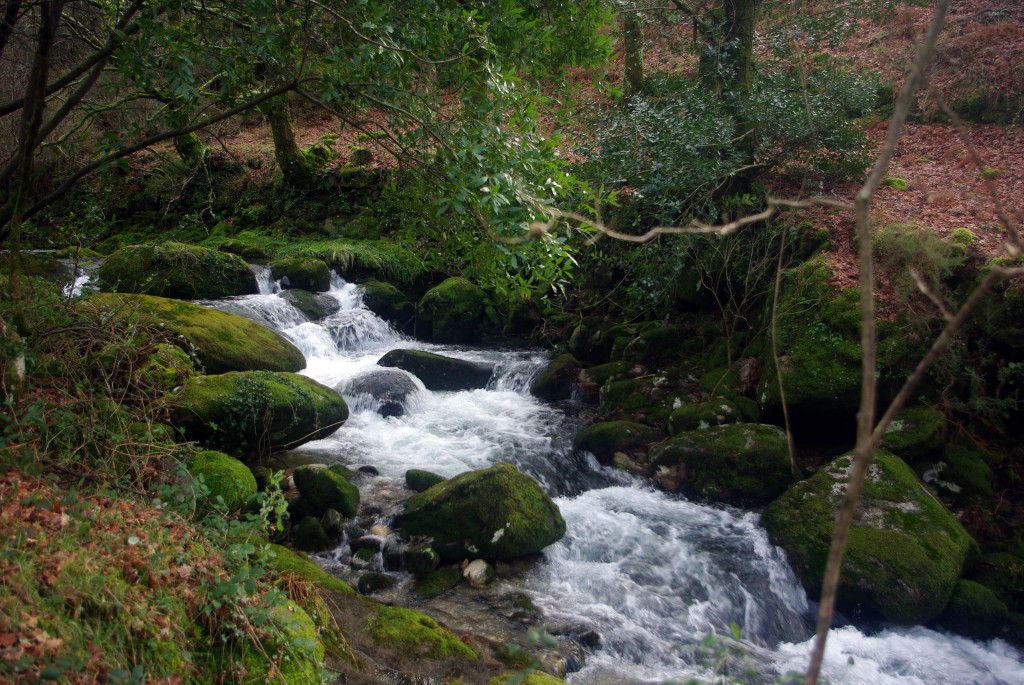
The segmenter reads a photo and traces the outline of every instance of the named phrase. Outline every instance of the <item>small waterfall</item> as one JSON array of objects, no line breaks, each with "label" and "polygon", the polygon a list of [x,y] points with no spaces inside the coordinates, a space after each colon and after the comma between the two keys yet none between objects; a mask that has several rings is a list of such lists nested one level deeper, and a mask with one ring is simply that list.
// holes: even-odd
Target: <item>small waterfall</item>
[{"label": "small waterfall", "polygon": [[250,264],[251,269],[255,275],[259,294],[264,295],[268,295],[278,293],[281,289],[279,283],[272,278],[272,268],[268,265]]}]

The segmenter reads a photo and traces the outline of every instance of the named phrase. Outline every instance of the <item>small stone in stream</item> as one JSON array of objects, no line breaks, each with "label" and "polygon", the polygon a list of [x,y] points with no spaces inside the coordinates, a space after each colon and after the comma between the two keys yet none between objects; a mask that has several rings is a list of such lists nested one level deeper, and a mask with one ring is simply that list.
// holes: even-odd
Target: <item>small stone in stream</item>
[{"label": "small stone in stream", "polygon": [[365,466],[360,466],[357,470],[362,473],[375,476],[379,476],[380,474],[379,470],[375,467],[370,465],[363,465]]},{"label": "small stone in stream", "polygon": [[365,516],[376,516],[382,513],[381,507],[374,505],[369,505],[362,509],[362,514]]},{"label": "small stone in stream", "polygon": [[363,548],[356,551],[353,555],[351,563],[351,567],[356,570],[367,570],[372,567],[376,553],[374,549]]},{"label": "small stone in stream", "polygon": [[337,510],[333,509],[327,509],[322,516],[320,521],[323,528],[327,535],[332,538],[336,538],[339,534],[341,530],[343,522],[343,518]]},{"label": "small stone in stream", "polygon": [[360,577],[357,586],[360,594],[367,595],[373,594],[379,591],[388,589],[394,586],[397,582],[395,578],[389,575],[382,573],[372,572],[367,573]]},{"label": "small stone in stream", "polygon": [[463,569],[462,575],[470,584],[472,587],[481,588],[485,587],[493,581],[495,577],[494,568],[485,561],[481,559],[477,559],[467,564]]},{"label": "small stone in stream", "polygon": [[601,643],[601,636],[596,630],[590,630],[580,635],[576,638],[580,643],[588,647],[595,648],[599,647]]},{"label": "small stone in stream", "polygon": [[391,529],[387,526],[383,524],[375,524],[369,528],[369,534],[382,537],[386,537],[391,534]]},{"label": "small stone in stream", "polygon": [[427,545],[406,548],[402,562],[406,570],[415,575],[421,575],[429,573],[435,570],[438,566],[440,562],[440,558],[437,552]]},{"label": "small stone in stream", "polygon": [[371,535],[365,535],[358,538],[351,543],[352,550],[370,549],[376,552],[381,550],[383,546],[383,539],[377,536]]}]

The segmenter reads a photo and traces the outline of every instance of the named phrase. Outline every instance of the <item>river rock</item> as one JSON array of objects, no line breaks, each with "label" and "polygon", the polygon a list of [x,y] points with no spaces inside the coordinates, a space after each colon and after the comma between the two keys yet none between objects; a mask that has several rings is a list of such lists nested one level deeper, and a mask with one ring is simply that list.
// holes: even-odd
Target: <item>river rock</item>
[{"label": "river rock", "polygon": [[425,599],[436,597],[459,585],[462,577],[460,568],[455,567],[442,567],[416,577],[414,584],[414,593],[419,597]]},{"label": "river rock", "polygon": [[331,547],[333,543],[319,521],[314,516],[306,516],[300,520],[293,531],[294,542],[297,549],[310,552],[322,551]]},{"label": "river rock", "polygon": [[364,574],[360,577],[357,585],[359,593],[365,595],[375,594],[380,591],[388,589],[396,585],[397,579],[393,576],[384,573],[376,572],[369,572]]},{"label": "river rock", "polygon": [[684,405],[672,411],[669,418],[669,431],[674,436],[689,431],[720,425],[740,422],[743,417],[741,410],[732,401],[722,398],[718,398],[713,400]]},{"label": "river rock", "polygon": [[486,297],[482,289],[463,278],[449,278],[427,292],[420,301],[417,307],[417,333],[420,337],[442,343],[465,342],[478,339]]},{"label": "river rock", "polygon": [[366,396],[372,398],[375,412],[385,417],[397,417],[405,415],[409,398],[421,389],[410,373],[397,368],[383,368],[362,373],[341,383],[336,387],[336,391],[351,398],[353,402],[359,403],[359,396]]},{"label": "river rock", "polygon": [[176,343],[193,353],[208,374],[216,374],[232,371],[264,370],[271,371],[299,371],[306,367],[302,352],[282,336],[243,317],[177,300],[144,295],[120,294],[95,294],[90,297],[86,305],[104,310],[115,316],[166,329],[177,337]]},{"label": "river rock", "polygon": [[256,479],[248,467],[238,460],[218,451],[207,450],[196,453],[187,461],[187,467],[193,478],[201,478],[208,491],[209,501],[216,502],[219,497],[228,511],[236,511],[249,501],[257,492]]},{"label": "river rock", "polygon": [[254,294],[258,292],[255,276],[245,261],[236,255],[197,246],[171,242],[156,245],[135,245],[120,248],[110,255],[96,272],[100,289],[109,292],[135,293],[181,299],[213,299],[236,295]]},{"label": "river rock", "polygon": [[593,401],[597,400],[600,387],[609,382],[634,378],[647,374],[647,369],[643,366],[635,363],[623,361],[614,361],[581,370],[577,379],[586,400]]},{"label": "river rock", "polygon": [[567,353],[557,356],[531,381],[530,390],[531,394],[543,400],[552,401],[571,399],[580,372],[581,364],[573,355]]},{"label": "river rock", "polygon": [[406,536],[417,535],[433,538],[432,546],[445,561],[458,560],[468,557],[490,560],[507,559],[538,552],[565,535],[565,523],[557,507],[536,481],[510,464],[501,463],[489,468],[463,473],[412,497],[406,502],[404,511],[398,518],[398,525]]},{"label": "river rock", "polygon": [[281,292],[281,297],[290,303],[312,321],[318,320],[335,313],[340,310],[340,303],[330,295],[310,292],[306,290],[294,289],[288,289]]},{"label": "river rock", "polygon": [[396,287],[390,283],[374,280],[366,280],[359,284],[363,291],[363,305],[378,316],[392,324],[401,330],[406,330],[416,313],[415,303]]},{"label": "river rock", "polygon": [[422,492],[437,484],[447,480],[442,476],[425,470],[415,469],[410,469],[406,471],[405,478],[407,487],[416,492]]},{"label": "river rock", "polygon": [[319,515],[323,515],[330,509],[334,509],[342,515],[350,518],[356,516],[359,500],[359,490],[339,473],[321,464],[311,464],[297,467],[293,474],[296,486],[302,496],[314,509]]},{"label": "river rock", "polygon": [[343,399],[329,388],[299,374],[252,371],[193,377],[167,396],[165,403],[174,424],[183,431],[187,439],[201,442],[235,455],[263,454],[290,448],[331,435],[348,417],[348,409]]},{"label": "river rock", "polygon": [[[941,613],[948,602],[969,556],[976,554],[976,544],[956,519],[923,487],[912,470],[896,456],[879,449],[869,470],[853,525],[849,532],[837,601],[839,609],[879,615],[895,623],[910,624],[926,622]],[[765,509],[763,522],[772,540],[785,550],[810,597],[819,596],[834,520],[845,490],[853,459],[852,453],[839,457],[806,480],[795,484]]]},{"label": "river rock", "polygon": [[[265,614],[265,624],[258,634],[261,644],[258,650],[242,640],[243,664],[246,675],[243,683],[264,683],[276,681],[282,683],[315,683],[319,678],[324,666],[325,649],[319,635],[317,626],[309,616],[300,606],[288,599],[275,599]],[[287,654],[287,659],[269,660],[267,655]]]},{"label": "river rock", "polygon": [[578,431],[573,442],[574,449],[591,452],[602,465],[611,465],[617,452],[628,453],[642,452],[645,456],[651,445],[664,437],[663,433],[659,430],[643,424],[627,421],[613,421],[593,424]]},{"label": "river rock", "polygon": [[376,364],[385,367],[395,367],[405,370],[419,378],[426,388],[433,391],[452,391],[477,389],[486,387],[493,371],[491,367],[481,364],[417,350],[398,349],[386,353]]},{"label": "river rock", "polygon": [[282,288],[287,289],[291,288],[314,292],[326,292],[330,287],[330,274],[327,264],[322,260],[315,258],[300,258],[275,260],[270,264],[272,279],[281,280]]},{"label": "river rock", "polygon": [[961,579],[956,584],[952,594],[944,610],[937,620],[939,624],[948,629],[974,639],[989,639],[999,636],[1008,617],[1007,606],[989,589],[977,582]]},{"label": "river rock", "polygon": [[942,449],[945,443],[946,421],[945,415],[940,411],[926,407],[910,406],[900,411],[886,429],[882,442],[883,448],[908,460],[926,457]]},{"label": "river rock", "polygon": [[495,578],[495,573],[494,568],[483,559],[477,559],[466,564],[462,571],[462,577],[467,580],[472,587],[479,588],[487,587]]},{"label": "river rock", "polygon": [[785,433],[773,425],[743,424],[711,427],[681,434],[652,449],[649,455],[650,473],[658,485],[667,490],[719,502],[760,505],[769,502],[783,492],[792,479]]}]

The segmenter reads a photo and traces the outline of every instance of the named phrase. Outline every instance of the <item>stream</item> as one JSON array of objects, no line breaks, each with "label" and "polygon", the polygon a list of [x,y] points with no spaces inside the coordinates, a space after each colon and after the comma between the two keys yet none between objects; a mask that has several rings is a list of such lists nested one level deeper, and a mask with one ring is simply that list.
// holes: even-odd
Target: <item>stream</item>
[{"label": "stream", "polygon": [[[255,266],[262,294],[204,303],[245,316],[282,333],[301,349],[307,360],[305,374],[332,388],[373,367],[384,353],[395,348],[416,348],[496,366],[487,389],[459,392],[431,392],[420,387],[399,417],[380,417],[371,398],[347,396],[352,417],[334,436],[301,447],[303,460],[374,466],[379,473],[360,488],[401,489],[406,469],[419,467],[448,477],[506,460],[535,477],[557,501],[569,528],[564,539],[546,549],[542,561],[522,567],[516,588],[528,593],[548,621],[589,627],[601,636],[600,644],[567,679],[576,684],[597,685],[684,682],[690,677],[716,682],[785,682],[786,673],[804,671],[817,608],[803,591],[781,551],[770,543],[755,512],[696,503],[661,492],[572,450],[572,435],[587,419],[585,409],[572,402],[549,405],[529,396],[529,382],[548,360],[546,351],[434,345],[402,336],[362,306],[360,288],[334,277],[329,294],[341,308],[318,322],[311,322],[279,294],[266,269]],[[919,627],[845,626],[831,631],[823,681],[853,685],[1024,684],[1022,654],[1001,640],[980,642]],[[709,632],[720,637],[706,642]]]}]

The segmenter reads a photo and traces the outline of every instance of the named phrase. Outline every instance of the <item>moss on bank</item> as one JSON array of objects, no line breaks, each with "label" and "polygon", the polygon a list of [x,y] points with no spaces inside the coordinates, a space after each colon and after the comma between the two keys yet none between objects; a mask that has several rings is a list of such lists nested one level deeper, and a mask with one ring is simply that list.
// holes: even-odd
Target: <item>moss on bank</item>
[{"label": "moss on bank", "polygon": [[376,605],[366,627],[367,633],[378,643],[396,648],[405,655],[411,657],[435,659],[459,658],[469,660],[477,660],[478,656],[475,650],[461,641],[458,637],[429,617],[417,611],[397,606]]}]

